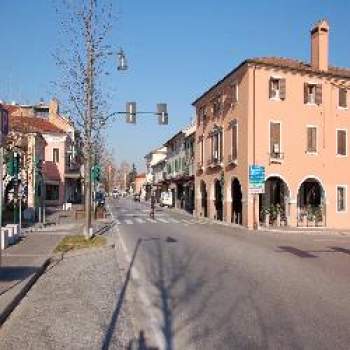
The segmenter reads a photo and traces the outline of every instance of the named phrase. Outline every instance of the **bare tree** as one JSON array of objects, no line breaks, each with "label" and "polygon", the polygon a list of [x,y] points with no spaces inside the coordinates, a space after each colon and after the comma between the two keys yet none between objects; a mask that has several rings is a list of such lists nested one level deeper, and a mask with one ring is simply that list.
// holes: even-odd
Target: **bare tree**
[{"label": "bare tree", "polygon": [[112,53],[111,47],[108,43],[108,39],[111,29],[112,10],[111,1],[107,0],[102,2],[97,0],[77,1],[61,0],[57,6],[61,27],[61,34],[63,41],[55,55],[61,74],[58,86],[63,94],[62,99],[63,104],[82,133],[83,141],[84,174],[85,182],[85,224],[84,235],[89,238],[91,223],[91,174],[92,156],[95,150],[94,143],[98,138],[101,128],[106,124],[108,117],[105,91],[103,90],[104,76],[108,75],[107,66],[107,59]]}]

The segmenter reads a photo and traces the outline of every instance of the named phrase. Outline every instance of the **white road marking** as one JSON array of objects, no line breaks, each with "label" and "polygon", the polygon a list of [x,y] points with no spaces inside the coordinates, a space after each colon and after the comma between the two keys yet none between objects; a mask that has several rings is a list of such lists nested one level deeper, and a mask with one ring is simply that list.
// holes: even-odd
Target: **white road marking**
[{"label": "white road marking", "polygon": [[159,222],[166,223],[170,223],[168,221],[163,218],[156,218],[156,220],[158,220]]},{"label": "white road marking", "polygon": [[143,224],[141,223],[145,223],[145,221],[143,219],[139,218],[135,218],[135,219],[137,222]]},{"label": "white road marking", "polygon": [[[152,308],[152,304],[146,292],[142,288],[137,288],[137,292],[145,307],[145,311],[148,312],[150,320],[150,326],[153,332],[155,341],[160,349],[165,348],[165,342],[161,332],[159,330],[159,323],[155,314]],[[131,257],[128,252],[126,245],[122,237],[120,230],[117,225],[115,228],[118,237],[121,244],[122,250],[124,251],[126,259],[130,265],[131,261]],[[131,275],[135,278],[139,279],[140,275],[135,265],[131,270]],[[114,214],[110,209],[108,204],[108,208],[111,213],[112,219],[115,220]]]},{"label": "white road marking", "polygon": [[124,219],[125,224],[131,225],[132,224],[133,224],[132,220]]},{"label": "white road marking", "polygon": [[152,223],[157,223],[157,221],[153,219],[149,218],[146,218],[146,220]]},{"label": "white road marking", "polygon": [[173,218],[169,217],[170,218],[166,218],[172,223],[179,223],[179,221]]}]

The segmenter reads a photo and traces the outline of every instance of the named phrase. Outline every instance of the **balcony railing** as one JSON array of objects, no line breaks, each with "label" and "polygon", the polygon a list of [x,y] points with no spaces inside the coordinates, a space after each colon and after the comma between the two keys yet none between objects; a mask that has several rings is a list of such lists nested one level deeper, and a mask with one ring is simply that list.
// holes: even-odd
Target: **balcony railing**
[{"label": "balcony railing", "polygon": [[237,156],[235,156],[231,154],[229,154],[228,157],[228,164],[231,165],[237,165]]},{"label": "balcony railing", "polygon": [[221,159],[217,158],[211,158],[207,160],[207,166],[209,167],[213,167],[213,168],[215,167],[222,166]]},{"label": "balcony railing", "polygon": [[268,155],[270,155],[270,162],[275,163],[281,163],[284,159],[284,153],[282,152],[272,152]]}]

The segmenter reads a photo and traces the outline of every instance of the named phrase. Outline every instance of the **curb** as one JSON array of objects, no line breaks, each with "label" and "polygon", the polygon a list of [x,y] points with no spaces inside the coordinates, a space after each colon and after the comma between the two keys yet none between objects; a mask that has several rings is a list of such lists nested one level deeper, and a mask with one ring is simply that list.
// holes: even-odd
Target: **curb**
[{"label": "curb", "polygon": [[53,260],[52,257],[46,259],[36,272],[30,278],[15,296],[12,301],[11,300],[0,315],[0,327],[1,327],[10,315],[19,304],[42,274],[45,272],[46,268],[50,265]]}]

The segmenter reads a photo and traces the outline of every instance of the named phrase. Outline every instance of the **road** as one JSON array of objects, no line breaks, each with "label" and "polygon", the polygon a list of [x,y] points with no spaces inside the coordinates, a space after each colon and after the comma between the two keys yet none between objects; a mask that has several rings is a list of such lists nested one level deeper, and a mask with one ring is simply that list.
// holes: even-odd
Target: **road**
[{"label": "road", "polygon": [[217,349],[350,349],[350,236],[299,234],[256,232],[205,222],[169,209],[157,209],[154,222],[149,217],[149,208],[147,204],[134,202],[128,199],[110,200],[109,206],[116,221],[115,229],[131,262],[140,302],[144,307],[144,319],[163,349]]}]

